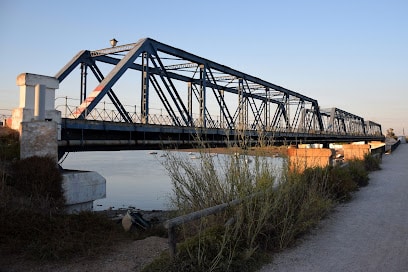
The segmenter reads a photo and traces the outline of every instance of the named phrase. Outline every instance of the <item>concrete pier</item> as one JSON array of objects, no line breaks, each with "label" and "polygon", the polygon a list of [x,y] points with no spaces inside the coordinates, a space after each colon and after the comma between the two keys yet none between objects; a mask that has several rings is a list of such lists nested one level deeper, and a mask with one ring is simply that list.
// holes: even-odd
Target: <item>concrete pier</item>
[{"label": "concrete pier", "polygon": [[363,160],[365,155],[370,153],[370,145],[368,144],[343,144],[342,147],[344,151],[344,160],[350,160],[354,159]]},{"label": "concrete pier", "polygon": [[324,148],[298,148],[292,147],[288,149],[289,164],[291,171],[302,172],[307,168],[320,167],[325,167],[332,164],[333,158],[336,152],[332,149]]},{"label": "concrete pier", "polygon": [[64,170],[63,174],[63,180],[62,184],[64,190],[64,194],[66,201],[66,213],[77,213],[81,211],[93,209],[93,201],[96,199],[106,198],[106,179],[96,172],[88,171]]},{"label": "concrete pier", "polygon": [[[19,131],[20,135],[20,158],[26,158],[34,156],[47,156],[53,158],[56,164],[58,161],[58,128],[61,122],[61,113],[55,110],[55,91],[59,86],[59,81],[53,77],[46,76],[27,73],[22,73],[17,78],[17,84],[20,88],[20,103],[19,108],[13,110],[12,119],[12,128]],[[63,178],[63,183],[64,195],[66,199],[66,211],[69,213],[74,213],[86,210],[92,210],[94,200],[106,197],[106,180],[102,176],[95,172],[77,171],[62,172]]]},{"label": "concrete pier", "polygon": [[372,154],[376,156],[381,156],[384,152],[384,143],[376,142],[365,144],[357,141],[357,143],[347,144],[331,144],[331,148],[322,148],[318,145],[299,145],[298,148],[294,147],[288,148],[289,166],[292,171],[302,172],[307,168],[333,166],[344,161],[348,161],[356,159],[359,160],[363,160],[366,154]]}]

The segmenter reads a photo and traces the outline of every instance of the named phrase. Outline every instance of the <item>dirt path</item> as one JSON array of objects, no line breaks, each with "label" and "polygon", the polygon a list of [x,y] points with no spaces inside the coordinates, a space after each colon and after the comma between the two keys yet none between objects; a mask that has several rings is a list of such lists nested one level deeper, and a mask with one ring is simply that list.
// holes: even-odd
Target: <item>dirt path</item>
[{"label": "dirt path", "polygon": [[370,173],[370,184],[355,194],[351,202],[338,206],[335,211],[328,219],[323,221],[318,228],[308,235],[300,245],[275,256],[273,262],[263,267],[260,272],[283,271],[287,272],[294,271],[328,271],[332,272],[339,271],[408,271],[408,144],[401,144],[392,154],[383,156],[382,170]]},{"label": "dirt path", "polygon": [[0,272],[69,272],[73,271],[100,272],[128,272],[132,271],[136,272],[141,270],[146,265],[151,262],[155,258],[159,256],[162,251],[168,249],[167,239],[152,236],[145,239],[123,243],[118,248],[114,249],[109,253],[101,255],[94,259],[79,259],[71,260],[68,262],[47,262],[43,264],[36,262],[31,262],[23,258],[10,260],[0,260]]}]

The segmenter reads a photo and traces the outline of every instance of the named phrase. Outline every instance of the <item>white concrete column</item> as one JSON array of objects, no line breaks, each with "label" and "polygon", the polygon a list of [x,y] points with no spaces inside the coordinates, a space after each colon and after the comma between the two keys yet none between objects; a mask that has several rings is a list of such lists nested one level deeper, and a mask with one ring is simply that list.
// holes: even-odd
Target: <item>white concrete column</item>
[{"label": "white concrete column", "polygon": [[34,115],[34,120],[39,121],[44,121],[45,119],[45,94],[46,86],[42,84],[37,84],[35,87],[35,96]]},{"label": "white concrete column", "polygon": [[36,85],[41,85],[45,86],[44,105],[44,119],[50,121],[55,121],[59,124],[61,120],[61,116],[60,112],[55,110],[55,90],[59,88],[59,81],[55,77],[51,77],[47,76],[28,73],[23,73],[18,76],[16,80],[16,84],[20,87],[20,99],[19,108],[13,110],[12,119],[12,128],[17,130],[20,126],[21,122],[30,121],[34,119],[35,97],[35,93]]},{"label": "white concrete column", "polygon": [[16,82],[20,89],[20,101],[19,108],[13,110],[12,123],[12,128],[20,131],[20,157],[25,158],[33,156],[50,156],[58,161],[58,125],[61,121],[61,116],[60,112],[55,110],[55,91],[59,86],[59,82],[56,78],[47,76],[26,73],[22,73],[17,78]]}]

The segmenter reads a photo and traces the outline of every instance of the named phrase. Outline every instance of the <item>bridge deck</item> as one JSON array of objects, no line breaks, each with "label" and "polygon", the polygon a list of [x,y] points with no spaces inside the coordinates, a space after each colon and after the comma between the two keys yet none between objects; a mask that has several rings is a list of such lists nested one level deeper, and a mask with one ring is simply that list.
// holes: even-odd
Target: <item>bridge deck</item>
[{"label": "bridge deck", "polygon": [[211,146],[242,145],[253,145],[262,140],[267,144],[277,145],[303,143],[323,143],[383,140],[383,136],[353,135],[344,135],[325,133],[315,133],[308,131],[281,131],[277,130],[261,132],[253,130],[240,131],[217,128],[207,129],[192,127],[184,127],[160,125],[148,125],[117,122],[95,121],[76,119],[70,119],[64,118],[62,122],[61,140],[59,142],[59,152],[97,150],[121,150],[144,149],[159,149],[168,147],[179,148],[197,146],[201,143]]}]

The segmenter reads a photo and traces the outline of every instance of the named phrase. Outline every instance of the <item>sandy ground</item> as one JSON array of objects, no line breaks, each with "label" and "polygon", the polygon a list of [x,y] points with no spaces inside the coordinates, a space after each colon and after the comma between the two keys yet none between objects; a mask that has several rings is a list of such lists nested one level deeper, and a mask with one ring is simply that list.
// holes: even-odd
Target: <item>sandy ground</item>
[{"label": "sandy ground", "polygon": [[334,212],[297,246],[276,255],[271,263],[262,268],[260,272],[285,271],[311,271],[316,272],[325,271],[377,271],[408,271],[408,144],[401,144],[392,154],[383,156],[382,170],[370,173],[370,184],[355,194],[350,202],[338,206]]}]

